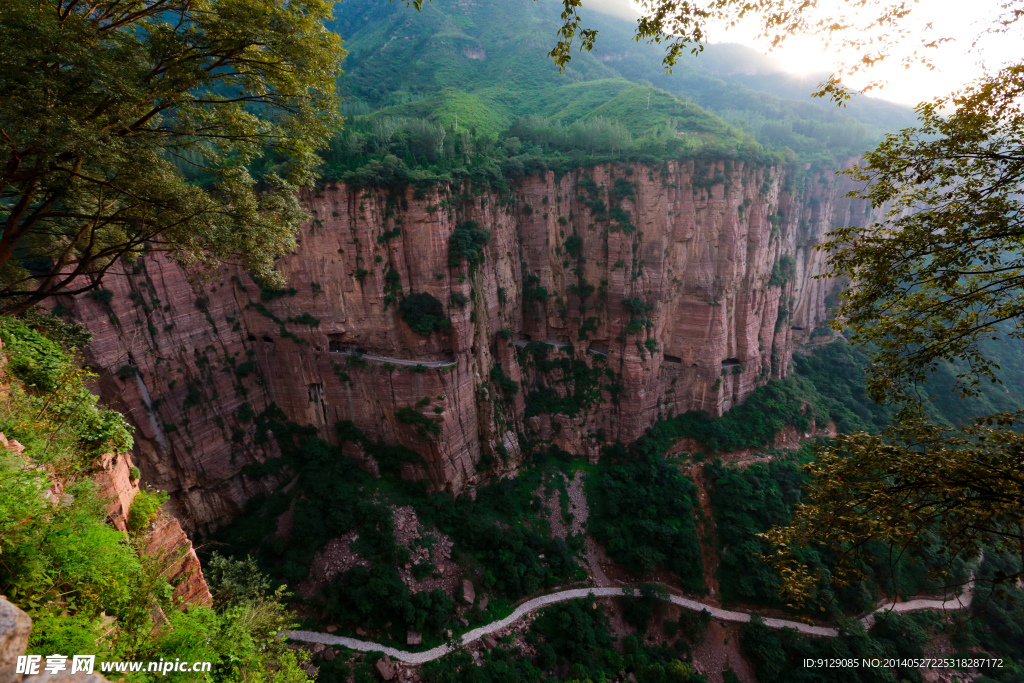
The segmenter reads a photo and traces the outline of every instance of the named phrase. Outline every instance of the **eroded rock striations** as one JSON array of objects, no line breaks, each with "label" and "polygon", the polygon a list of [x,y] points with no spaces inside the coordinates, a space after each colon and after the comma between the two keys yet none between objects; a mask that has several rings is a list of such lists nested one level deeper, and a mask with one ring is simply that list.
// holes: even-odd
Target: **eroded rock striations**
[{"label": "eroded rock striations", "polygon": [[[212,603],[212,597],[202,572],[199,560],[194,548],[177,519],[172,516],[161,514],[154,521],[143,537],[141,547],[144,555],[156,562],[160,569],[161,575],[173,588],[173,598],[180,604],[195,605]],[[133,501],[140,491],[138,481],[131,478],[133,464],[129,454],[108,453],[101,456],[92,477],[98,486],[99,499],[106,501],[107,522],[122,532],[127,532],[129,513]]]},{"label": "eroded rock striations", "polygon": [[[290,421],[315,426],[326,439],[337,440],[336,423],[351,420],[343,450],[374,472],[383,465],[373,459],[378,444],[405,446],[388,470],[409,478],[428,478],[436,487],[458,492],[490,473],[514,471],[527,444],[548,443],[595,458],[602,440],[633,440],[658,418],[696,409],[719,415],[772,377],[785,377],[792,351],[823,325],[834,282],[814,277],[822,272],[824,255],[813,248],[830,228],[868,218],[866,204],[843,198],[846,189],[829,174],[789,173],[736,161],[604,165],[556,176],[553,172],[519,179],[511,193],[463,190],[357,190],[331,185],[303,197],[313,218],[300,232],[298,248],[278,263],[289,288],[263,292],[244,272],[229,266],[199,283],[167,259],[146,257],[104,283],[111,293],[62,303],[96,334],[88,359],[101,372],[104,397],[119,402],[137,426],[136,456],[146,481],[172,493],[177,515],[188,528],[209,528],[237,513],[246,499],[288,483],[258,467],[277,451],[254,417],[274,404]],[[425,336],[413,331],[399,313],[400,301],[414,293],[428,293],[443,304],[452,326]],[[468,251],[454,259],[448,243],[454,230],[470,236]],[[476,229],[490,234],[487,243],[471,239]]]}]

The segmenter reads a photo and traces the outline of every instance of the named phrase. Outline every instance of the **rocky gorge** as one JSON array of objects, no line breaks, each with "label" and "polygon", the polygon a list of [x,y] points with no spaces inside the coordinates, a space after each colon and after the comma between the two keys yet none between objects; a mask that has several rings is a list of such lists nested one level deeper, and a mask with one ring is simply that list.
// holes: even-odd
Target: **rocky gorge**
[{"label": "rocky gorge", "polygon": [[[736,160],[653,163],[620,163],[519,177],[507,193],[480,187],[362,188],[329,183],[301,197],[312,218],[298,233],[296,248],[277,264],[288,284],[281,290],[262,289],[244,271],[228,264],[213,274],[191,274],[169,259],[150,255],[125,265],[93,295],[60,301],[57,310],[86,325],[95,335],[86,358],[100,374],[100,393],[130,416],[136,428],[135,457],[147,483],[171,493],[175,515],[188,530],[209,530],[235,516],[250,497],[288,484],[283,475],[262,473],[259,464],[277,456],[276,445],[255,418],[269,409],[298,425],[310,425],[373,473],[383,469],[457,494],[491,476],[513,473],[527,450],[548,445],[596,458],[605,442],[634,440],[659,419],[696,409],[718,416],[770,379],[786,376],[793,350],[826,332],[827,301],[839,284],[823,277],[825,255],[814,248],[831,228],[871,219],[867,203],[845,197],[851,186],[827,169],[765,167]],[[427,294],[443,304],[451,325],[423,335],[409,326],[399,309],[412,294]]]}]

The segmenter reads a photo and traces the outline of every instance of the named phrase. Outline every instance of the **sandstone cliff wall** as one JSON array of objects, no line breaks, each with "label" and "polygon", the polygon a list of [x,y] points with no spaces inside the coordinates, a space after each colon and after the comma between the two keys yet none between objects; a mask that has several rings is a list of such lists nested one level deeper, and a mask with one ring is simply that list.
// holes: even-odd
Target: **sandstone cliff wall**
[{"label": "sandstone cliff wall", "polygon": [[[292,421],[315,426],[329,440],[338,421],[350,419],[369,441],[402,445],[419,455],[403,465],[400,474],[457,492],[487,476],[516,469],[524,446],[548,443],[595,457],[602,439],[633,440],[657,419],[697,408],[719,415],[771,378],[786,376],[792,351],[825,322],[825,301],[836,283],[814,278],[823,271],[823,255],[813,248],[830,228],[866,218],[865,204],[843,198],[846,189],[829,174],[795,174],[733,161],[668,163],[661,166],[616,165],[522,178],[506,197],[489,191],[390,192],[329,186],[303,197],[313,218],[300,232],[298,249],[278,263],[289,288],[264,293],[245,273],[228,264],[211,278],[195,279],[167,259],[147,257],[106,282],[110,295],[62,302],[96,334],[88,359],[101,372],[104,397],[119,402],[138,428],[136,457],[146,482],[172,492],[177,515],[188,529],[214,525],[238,512],[245,499],[286,484],[251,467],[277,455],[273,441],[255,428],[253,417],[274,403]],[[446,305],[452,329],[422,337],[403,322],[397,310],[402,296],[426,291]],[[449,238],[455,229],[470,222],[490,233],[482,263],[450,265]],[[377,467],[361,446],[347,442],[344,452]],[[517,393],[502,391],[501,376],[521,385]],[[557,344],[546,355],[529,341]]]},{"label": "sandstone cliff wall", "polygon": [[[173,596],[180,605],[211,604],[212,598],[194,548],[177,519],[169,515],[160,514],[142,540],[143,554],[157,562],[161,570],[161,576],[173,586]],[[132,461],[129,454],[107,453],[102,456],[92,477],[99,487],[99,497],[106,501],[106,510],[109,523],[120,531],[127,532],[129,511],[133,501],[140,491],[139,482],[131,478]]]}]

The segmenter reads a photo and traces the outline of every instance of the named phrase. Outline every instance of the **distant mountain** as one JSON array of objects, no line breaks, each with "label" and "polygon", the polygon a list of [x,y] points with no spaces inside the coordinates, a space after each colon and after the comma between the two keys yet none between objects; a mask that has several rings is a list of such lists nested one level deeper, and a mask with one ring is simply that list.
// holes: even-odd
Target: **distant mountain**
[{"label": "distant mountain", "polygon": [[736,43],[710,45],[698,56],[686,56],[669,75],[661,67],[662,49],[633,41],[634,22],[594,11],[587,12],[586,20],[601,32],[594,52],[577,53],[562,74],[546,55],[555,40],[560,4],[550,0],[431,0],[418,12],[401,4],[375,0],[343,0],[338,3],[332,28],[344,38],[349,52],[340,86],[347,99],[345,113],[350,116],[396,116],[423,119],[451,127],[457,125],[496,137],[520,117],[537,116],[565,124],[599,117],[618,121],[637,137],[668,126],[679,132],[723,132],[736,125],[768,148],[789,148],[802,160],[829,160],[862,152],[888,132],[911,124],[914,114],[909,108],[862,96],[843,110],[809,97],[817,77],[799,77],[782,72],[769,58]]}]

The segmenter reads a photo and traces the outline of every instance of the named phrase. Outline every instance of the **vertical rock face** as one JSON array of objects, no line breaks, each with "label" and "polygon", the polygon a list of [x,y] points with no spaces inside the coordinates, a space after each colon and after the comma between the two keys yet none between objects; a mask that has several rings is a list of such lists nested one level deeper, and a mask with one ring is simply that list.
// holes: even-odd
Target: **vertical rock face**
[{"label": "vertical rock face", "polygon": [[[162,576],[174,587],[173,595],[182,605],[211,604],[212,596],[201,570],[197,554],[177,519],[168,515],[160,515],[143,539],[144,554],[159,563]],[[99,498],[106,501],[106,510],[109,523],[120,531],[127,532],[129,512],[133,501],[140,491],[138,482],[131,479],[132,461],[129,454],[108,453],[101,456],[92,478],[99,488]]]},{"label": "vertical rock face", "polygon": [[203,574],[197,554],[178,521],[171,516],[163,515],[158,518],[144,540],[145,554],[157,560],[164,568],[163,575],[173,587],[173,597],[178,605],[210,605],[213,599]]},{"label": "vertical rock face", "polygon": [[[773,377],[785,376],[794,345],[808,340],[825,319],[825,299],[837,286],[820,278],[824,256],[813,248],[830,228],[866,218],[865,204],[841,198],[846,189],[825,174],[785,177],[778,169],[721,161],[607,166],[522,178],[506,196],[482,190],[382,191],[329,186],[303,197],[313,218],[300,232],[298,249],[278,263],[289,284],[283,291],[263,291],[243,272],[229,266],[198,282],[169,260],[147,257],[104,283],[112,294],[62,302],[97,335],[88,352],[107,398],[119,401],[138,427],[136,456],[146,481],[170,492],[186,527],[211,527],[238,512],[245,499],[287,483],[261,473],[259,464],[277,455],[273,441],[256,429],[253,417],[275,404],[284,417],[337,441],[336,423],[349,420],[361,436],[344,444],[344,452],[376,471],[369,444],[404,445],[400,476],[429,479],[435,487],[459,491],[491,473],[514,470],[525,445],[547,442],[595,457],[601,439],[634,440],[658,418],[696,409],[719,415]],[[403,321],[398,309],[404,296],[427,293],[444,304],[451,328],[421,336]],[[480,264],[450,257],[449,237],[459,227],[489,232]]]},{"label": "vertical rock face", "polygon": [[106,501],[106,509],[109,523],[122,532],[128,532],[127,520],[131,504],[139,491],[138,484],[131,479],[132,462],[128,454],[107,453],[101,456],[97,469],[92,478],[99,488],[98,499]]}]

